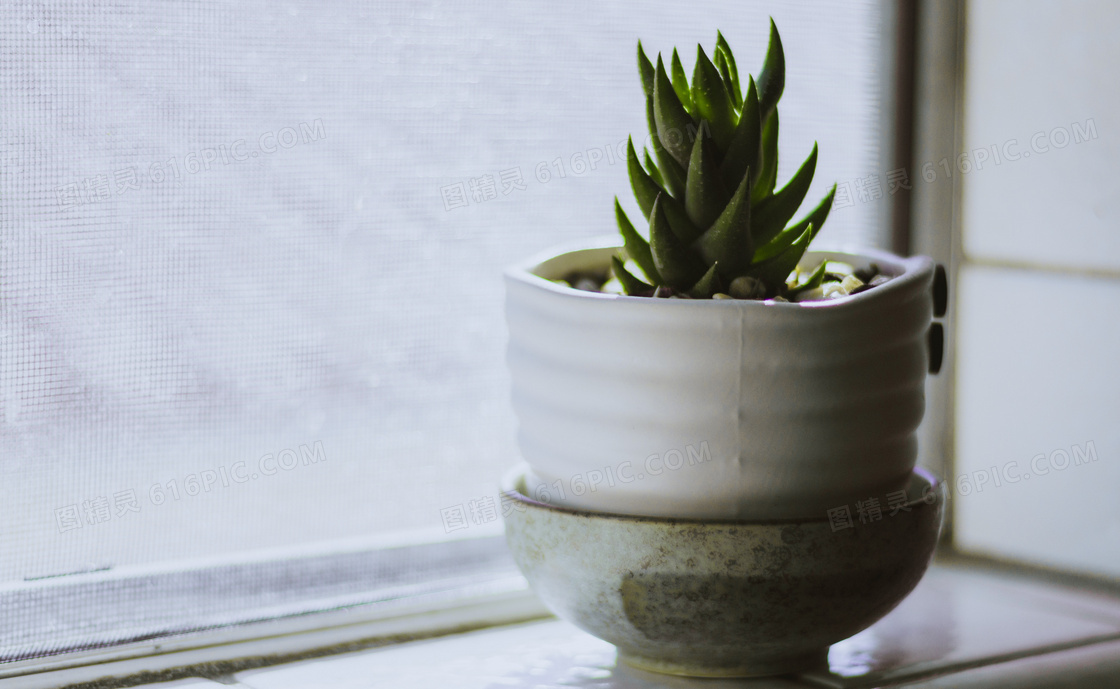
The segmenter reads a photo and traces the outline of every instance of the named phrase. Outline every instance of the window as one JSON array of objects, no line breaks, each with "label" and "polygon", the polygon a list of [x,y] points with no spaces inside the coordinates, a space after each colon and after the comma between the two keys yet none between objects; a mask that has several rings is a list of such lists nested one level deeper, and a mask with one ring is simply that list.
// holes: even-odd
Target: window
[{"label": "window", "polygon": [[[762,60],[770,10],[784,34],[790,75],[782,104],[782,181],[819,139],[821,157],[811,196],[820,198],[834,181],[850,194],[830,217],[826,243],[888,243],[875,220],[889,183],[880,163],[879,8],[874,2],[668,3],[443,4],[326,2],[242,3],[121,0],[97,5],[67,0],[9,6],[0,17],[0,596],[18,597],[27,625],[0,636],[0,663],[160,634],[157,615],[140,631],[123,624],[91,634],[46,624],[50,592],[65,589],[105,613],[144,603],[110,595],[115,582],[166,574],[165,584],[184,572],[227,572],[210,581],[211,606],[180,599],[197,630],[246,618],[218,614],[253,602],[253,565],[444,542],[474,543],[499,576],[502,554],[486,545],[500,530],[495,481],[516,457],[504,365],[501,268],[516,259],[566,239],[613,233],[612,195],[630,204],[621,152],[628,135],[643,136],[645,125],[634,55],[638,37],[651,53],[713,41],[719,27],[751,72]],[[468,546],[446,544],[367,571],[351,562],[354,587],[396,586],[408,577],[454,578]],[[277,609],[299,610],[298,589],[276,586]],[[357,588],[315,593],[338,601]]]}]

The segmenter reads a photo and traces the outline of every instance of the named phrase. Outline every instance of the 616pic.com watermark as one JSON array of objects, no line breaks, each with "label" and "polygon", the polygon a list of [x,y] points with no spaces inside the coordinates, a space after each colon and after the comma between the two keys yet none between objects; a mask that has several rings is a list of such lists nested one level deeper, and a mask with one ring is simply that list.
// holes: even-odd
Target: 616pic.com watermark
[{"label": "616pic.com watermark", "polygon": [[56,190],[58,206],[63,209],[70,209],[87,204],[101,203],[139,189],[143,186],[158,186],[168,183],[181,181],[186,174],[193,175],[221,166],[241,163],[267,155],[325,139],[325,129],[321,118],[310,122],[303,122],[294,127],[286,127],[263,133],[256,138],[255,147],[243,139],[204,148],[144,165],[123,167],[114,171],[111,176],[103,173],[85,179],[60,186]]},{"label": "616pic.com watermark", "polygon": [[[1007,162],[1014,162],[1037,155],[1098,139],[1095,119],[1089,118],[1083,123],[1073,122],[1068,126],[1060,125],[1047,130],[1036,131],[1025,143],[1016,138],[962,152],[954,158],[947,156],[937,161],[928,161],[920,165],[917,176],[925,183],[932,183],[940,179],[951,179],[955,172],[964,175],[1001,165]],[[838,182],[833,208],[840,209],[855,206],[857,202],[865,203],[884,198],[884,183],[879,174],[870,174],[853,180]],[[911,173],[903,167],[886,172],[886,192],[890,197],[903,190],[909,191],[913,189]]]},{"label": "616pic.com watermark", "polygon": [[[559,479],[550,484],[537,486],[530,498],[548,505],[557,499],[563,501],[568,493],[579,496],[595,492],[602,487],[614,487],[618,484],[628,484],[671,471],[712,461],[712,457],[707,441],[703,441],[697,445],[688,445],[684,450],[674,449],[647,456],[642,466],[636,468],[631,461],[625,461],[618,465],[590,470],[572,475],[566,481]],[[441,509],[441,519],[446,533],[496,521],[498,517],[498,504],[491,496],[484,496]],[[524,511],[524,504],[501,493],[500,498],[501,514],[504,518],[512,511]]]},{"label": "616pic.com watermark", "polygon": [[300,445],[298,450],[288,449],[262,455],[252,467],[243,460],[228,466],[222,466],[155,483],[140,491],[130,488],[112,493],[110,497],[98,496],[54,509],[55,520],[59,533],[65,532],[122,518],[131,513],[140,512],[144,504],[158,506],[270,476],[323,462],[326,458],[322,441],[317,441],[312,446]]},{"label": "616pic.com watermark", "polygon": [[1064,471],[1070,467],[1097,462],[1099,458],[1093,441],[1087,441],[1084,446],[1072,445],[1070,452],[1060,448],[1048,453],[1040,453],[1033,456],[1025,466],[1020,466],[1017,459],[998,467],[994,466],[959,475],[951,482],[946,482],[947,497],[951,497],[953,492],[962,497],[983,492],[987,488],[998,488],[1008,484],[1014,484],[1029,480],[1034,476],[1042,476]]},{"label": "616pic.com watermark", "polygon": [[572,475],[567,480],[557,479],[551,484],[537,486],[530,497],[542,503],[550,503],[554,500],[565,500],[567,495],[571,494],[577,497],[596,492],[601,486],[614,488],[618,483],[627,484],[643,480],[650,476],[658,476],[667,471],[676,471],[685,466],[693,466],[711,461],[712,457],[707,441],[703,441],[696,445],[689,445],[683,450],[671,449],[663,453],[655,453],[646,457],[643,465],[637,468],[628,460],[619,464]]},{"label": "616pic.com watermark", "polygon": [[[576,152],[568,156],[559,156],[549,161],[540,161],[533,166],[533,177],[539,184],[545,184],[554,179],[584,176],[602,166],[612,166],[620,162],[626,165],[629,138],[617,142]],[[522,167],[518,166],[498,171],[497,181],[492,174],[485,174],[441,187],[440,191],[445,211],[470,206],[472,198],[475,205],[498,198],[499,186],[501,195],[505,196],[515,191],[525,191],[527,187]],[[702,121],[698,126],[690,124],[685,129],[671,128],[666,131],[666,140],[676,143],[685,141],[694,142],[697,137],[710,137],[711,133],[707,121]],[[635,142],[636,154],[644,149],[653,150],[652,134],[647,133],[640,146]]]},{"label": "616pic.com watermark", "polygon": [[[1082,446],[1074,444],[1069,451],[1060,448],[1048,453],[1040,453],[1033,456],[1024,467],[1016,459],[1004,464],[957,475],[955,479],[943,481],[946,500],[951,499],[954,492],[960,497],[1030,480],[1034,476],[1044,476],[1065,470],[1072,466],[1081,466],[1099,461],[1094,442],[1089,440]],[[870,497],[855,502],[855,515],[862,525],[882,520],[884,508],[882,502],[876,497]],[[856,522],[849,504],[827,510],[827,516],[833,532],[855,527]],[[891,518],[901,511],[909,512],[908,497],[904,489],[886,495],[886,508]],[[936,497],[928,489],[921,498],[931,505]]]},{"label": "616pic.com watermark", "polygon": [[[472,200],[476,204],[496,199],[501,195],[506,196],[515,191],[527,191],[526,178],[520,166],[497,171],[497,178],[489,173],[440,187],[444,210],[448,211],[469,206]],[[541,161],[534,166],[533,176],[539,184],[545,184],[554,178],[579,177],[597,169],[601,165],[613,165],[626,159],[626,140],[616,144],[610,144],[577,152],[569,157],[558,157],[551,161]]]}]

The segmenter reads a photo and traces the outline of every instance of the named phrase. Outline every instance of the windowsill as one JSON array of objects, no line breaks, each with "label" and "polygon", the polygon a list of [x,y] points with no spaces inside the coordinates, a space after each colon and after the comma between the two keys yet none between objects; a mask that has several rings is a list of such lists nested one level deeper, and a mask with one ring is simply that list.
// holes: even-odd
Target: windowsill
[{"label": "windowsill", "polygon": [[96,571],[0,587],[0,609],[7,624],[0,624],[0,684],[6,689],[45,689],[97,680],[135,686],[150,677],[180,677],[203,665],[227,673],[313,657],[533,619],[547,615],[510,558],[503,537],[489,535],[468,539],[431,538],[426,542],[414,536],[405,540],[373,539],[303,550],[288,549],[248,558],[195,562],[190,565]]},{"label": "windowsill", "polygon": [[[508,688],[593,687],[600,689],[651,689],[655,687],[831,687],[842,689],[890,684],[911,687],[1019,687],[1120,686],[1120,596],[1088,587],[1075,587],[950,556],[939,560],[913,594],[898,609],[866,631],[831,648],[830,672],[763,680],[696,681],[649,674],[617,664],[614,647],[556,619],[486,629],[241,672],[218,680],[253,689],[290,689],[314,686],[341,688],[415,687]],[[218,684],[201,678],[156,686],[218,689]]]}]

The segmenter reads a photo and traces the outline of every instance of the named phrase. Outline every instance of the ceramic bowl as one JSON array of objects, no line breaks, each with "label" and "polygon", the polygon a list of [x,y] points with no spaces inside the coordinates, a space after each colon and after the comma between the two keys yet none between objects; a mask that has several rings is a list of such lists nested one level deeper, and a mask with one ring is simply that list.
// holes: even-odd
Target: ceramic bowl
[{"label": "ceramic bowl", "polygon": [[[897,605],[918,584],[930,561],[941,527],[945,492],[940,480],[920,468],[912,472],[903,496],[870,496],[860,505],[841,506],[820,518],[772,521],[711,521],[645,517],[577,511],[542,503],[525,496],[525,465],[521,465],[505,477],[503,493],[511,506],[505,518],[506,536],[515,561],[545,605],[558,616],[617,646],[621,661],[646,670],[687,676],[730,677],[763,676],[825,667],[829,646],[870,626]],[[877,500],[879,512],[869,508],[871,499]]]}]

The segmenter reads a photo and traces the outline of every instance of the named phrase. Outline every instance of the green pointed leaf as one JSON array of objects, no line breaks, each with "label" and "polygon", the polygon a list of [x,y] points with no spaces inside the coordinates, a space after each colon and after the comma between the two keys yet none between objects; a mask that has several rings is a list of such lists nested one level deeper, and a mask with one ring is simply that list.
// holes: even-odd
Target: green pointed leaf
[{"label": "green pointed leaf", "polygon": [[729,187],[737,185],[748,168],[757,172],[760,168],[761,138],[761,122],[756,89],[753,79],[748,76],[748,86],[741,113],[734,137],[721,164],[721,172],[726,183]]},{"label": "green pointed leaf", "polygon": [[761,131],[761,168],[752,193],[752,202],[757,204],[774,192],[776,181],[776,176],[778,165],[778,133],[779,129],[778,112],[776,108],[766,119]]},{"label": "green pointed leaf", "polygon": [[837,189],[835,182],[828,194],[822,200],[802,221],[813,228],[811,240],[816,238],[823,226],[831,210]]},{"label": "green pointed leaf", "polygon": [[674,90],[678,98],[687,111],[691,112],[693,107],[691,97],[688,80],[676,49],[674,49],[671,61],[671,79]]},{"label": "green pointed leaf", "polygon": [[762,115],[764,119],[775,109],[784,89],[785,71],[784,54],[780,37],[772,18],[768,50],[758,80],[758,92]]},{"label": "green pointed leaf", "polygon": [[773,294],[779,292],[785,284],[787,279],[796,267],[804,254],[813,236],[813,228],[810,224],[804,231],[792,244],[779,254],[767,260],[752,265],[748,274],[761,280],[767,285],[768,293]]},{"label": "green pointed leaf", "polygon": [[683,198],[685,191],[686,173],[682,167],[662,145],[658,136],[654,112],[653,99],[647,97],[647,122],[651,135],[651,142],[662,173],[659,184],[666,189],[676,198]]},{"label": "green pointed leaf", "polygon": [[729,200],[729,195],[723,183],[717,163],[718,153],[709,137],[697,137],[693,147],[687,175],[685,201],[685,210],[693,224],[700,228],[708,228],[717,219]]},{"label": "green pointed leaf", "polygon": [[[721,33],[717,29],[717,38],[716,49],[717,53],[721,54],[728,67],[732,85],[731,92],[732,97],[740,104],[742,101],[739,75],[731,47]],[[741,107],[738,103],[737,108]]]},{"label": "green pointed leaf", "polygon": [[626,294],[631,295],[635,295],[646,294],[652,291],[654,287],[642,281],[627,271],[618,256],[612,256],[612,271],[621,284]]},{"label": "green pointed leaf", "polygon": [[653,65],[645,54],[640,41],[639,40],[637,52],[639,70],[644,92],[647,98],[652,97],[655,71]]},{"label": "green pointed leaf", "polygon": [[666,73],[662,59],[659,57],[655,70],[653,97],[656,133],[661,143],[682,168],[687,166],[691,150],[690,136],[696,128],[691,117],[681,103]]},{"label": "green pointed leaf", "polygon": [[746,170],[739,185],[731,199],[715,222],[698,240],[697,247],[703,260],[707,263],[720,262],[722,275],[729,281],[743,272],[751,265],[752,258],[751,225],[751,205],[749,197],[750,170]]},{"label": "green pointed leaf", "polygon": [[795,295],[805,291],[817,288],[822,284],[826,269],[827,262],[822,260],[806,281],[789,290],[791,295]]},{"label": "green pointed leaf", "polygon": [[647,241],[638,233],[629,220],[616,197],[615,202],[616,219],[624,242],[624,249],[628,257],[638,264],[647,278],[657,284],[662,282],[653,260],[650,247]]},{"label": "green pointed leaf", "polygon": [[742,98],[737,83],[734,82],[722,50],[715,51],[714,63],[722,79],[730,97],[733,107],[737,110],[742,109]]},{"label": "green pointed leaf", "polygon": [[723,151],[727,149],[734,135],[737,118],[729,96],[719,72],[704,52],[702,46],[698,46],[697,59],[692,82],[692,100],[697,118],[708,122],[714,139],[719,149]]},{"label": "green pointed leaf", "polygon": [[693,286],[706,270],[706,266],[687,247],[677,236],[670,225],[664,210],[666,194],[659,194],[650,215],[650,244],[653,260],[657,271],[663,279],[663,284],[683,292]]},{"label": "green pointed leaf", "polygon": [[[682,204],[671,196],[646,173],[638,159],[631,139],[628,144],[627,158],[629,175],[636,200],[643,214],[647,216],[651,213],[655,201],[658,195],[664,193],[665,197],[664,204],[665,212],[675,233],[685,245],[690,245],[702,232],[690,221]],[[665,174],[665,168],[661,167],[662,173]]]},{"label": "green pointed leaf", "polygon": [[757,249],[754,257],[755,261],[764,261],[780,253],[790,246],[804,231],[811,224],[814,228],[813,239],[827,220],[837,189],[835,183],[829,193],[809,214],[797,223],[786,228],[771,240]]},{"label": "green pointed leaf", "polygon": [[634,194],[642,213],[647,216],[651,211],[656,198],[663,190],[642,167],[636,154],[631,137],[628,142],[628,149],[627,153],[629,177]]},{"label": "green pointed leaf", "polygon": [[718,269],[718,264],[713,264],[707,271],[688,292],[689,296],[700,299],[710,299],[714,293],[722,291],[722,282],[719,276]]},{"label": "green pointed leaf", "polygon": [[817,157],[817,144],[815,143],[809,156],[785,186],[772,196],[766,199],[757,207],[752,224],[752,238],[756,245],[763,245],[779,234],[800,206],[808,190],[815,172]]},{"label": "green pointed leaf", "polygon": [[644,149],[644,165],[646,170],[649,175],[658,185],[663,187],[665,186],[664,181],[659,170],[649,153],[648,149]]}]

